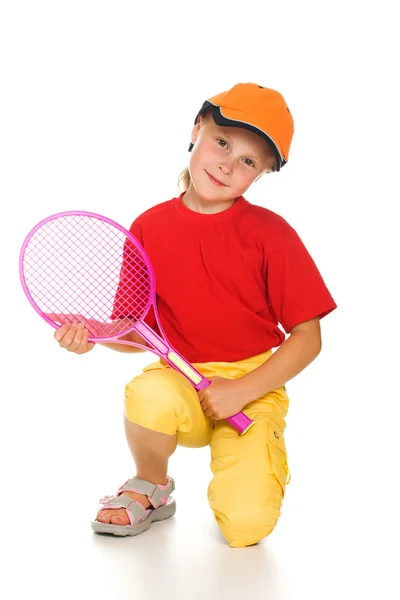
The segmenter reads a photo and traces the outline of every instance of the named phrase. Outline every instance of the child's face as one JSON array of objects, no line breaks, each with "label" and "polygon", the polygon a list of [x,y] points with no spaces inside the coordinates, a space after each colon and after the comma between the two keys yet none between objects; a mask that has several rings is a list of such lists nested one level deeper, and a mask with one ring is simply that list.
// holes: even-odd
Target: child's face
[{"label": "child's face", "polygon": [[261,137],[254,133],[245,129],[233,127],[221,127],[215,124],[210,114],[204,118],[200,117],[192,132],[192,141],[194,145],[189,165],[192,183],[197,193],[202,199],[210,201],[214,200],[218,201],[231,200],[240,196],[249,188],[251,184],[263,174],[275,170],[276,160],[273,151]]}]

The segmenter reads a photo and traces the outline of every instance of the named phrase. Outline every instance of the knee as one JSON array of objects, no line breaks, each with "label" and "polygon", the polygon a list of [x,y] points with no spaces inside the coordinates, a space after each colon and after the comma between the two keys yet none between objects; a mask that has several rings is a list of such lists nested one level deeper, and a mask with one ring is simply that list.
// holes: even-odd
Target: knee
[{"label": "knee", "polygon": [[280,516],[280,511],[282,500],[282,496],[278,493],[268,497],[261,498],[243,495],[241,496],[232,494],[228,498],[225,491],[218,497],[214,492],[210,483],[209,492],[209,502],[216,521],[223,535],[231,547],[243,547],[253,545],[270,535],[277,523]]},{"label": "knee", "polygon": [[268,536],[272,532],[276,525],[280,515],[280,511],[273,507],[269,510],[256,509],[249,505],[239,512],[227,514],[217,510],[213,510],[216,521],[223,535],[231,547],[244,547],[256,544]]},{"label": "knee", "polygon": [[170,385],[161,377],[159,371],[150,371],[140,375],[127,384],[125,388],[124,406],[125,414],[128,420],[134,423],[150,429],[171,435],[175,434],[176,430],[176,412],[174,409],[174,392]]}]

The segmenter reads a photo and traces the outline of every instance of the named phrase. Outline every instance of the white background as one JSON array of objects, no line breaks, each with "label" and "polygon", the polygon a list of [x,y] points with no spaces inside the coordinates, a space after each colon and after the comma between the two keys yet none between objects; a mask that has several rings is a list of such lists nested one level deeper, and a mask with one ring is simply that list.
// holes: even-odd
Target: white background
[{"label": "white background", "polygon": [[[398,31],[392,2],[266,2],[181,2],[7,1],[0,4],[1,286],[2,341],[1,464],[1,597],[11,599],[31,596],[44,598],[242,598],[245,593],[256,599],[398,598],[399,518],[398,369],[398,227],[396,219],[399,197],[398,172],[399,156]],[[260,545],[241,550],[230,549],[219,534],[207,504],[206,489],[210,478],[208,449],[179,449],[171,460],[170,473],[177,479],[177,517],[136,538],[116,539],[92,534],[90,526],[100,496],[112,493],[133,471],[122,428],[123,385],[154,357],[150,355],[123,355],[101,347],[82,357],[58,349],[49,326],[35,314],[22,292],[18,274],[18,251],[28,231],[43,217],[62,210],[81,209],[104,214],[126,226],[146,208],[177,195],[176,179],[188,160],[187,148],[194,117],[205,99],[240,82],[250,81],[280,90],[293,113],[296,128],[288,165],[279,173],[265,177],[245,194],[248,200],[281,214],[298,232],[314,258],[339,308],[322,321],[323,349],[317,360],[287,386],[291,402],[285,434],[292,474],[277,529]]]}]

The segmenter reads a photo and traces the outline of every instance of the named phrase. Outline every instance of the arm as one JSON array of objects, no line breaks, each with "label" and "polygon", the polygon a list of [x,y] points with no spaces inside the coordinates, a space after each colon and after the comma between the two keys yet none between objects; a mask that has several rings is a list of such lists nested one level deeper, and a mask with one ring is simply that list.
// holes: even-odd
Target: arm
[{"label": "arm", "polygon": [[[71,352],[78,354],[84,354],[93,349],[96,344],[88,341],[89,334],[83,323],[71,322],[71,315],[66,315],[67,322],[58,329],[53,335],[61,347]],[[100,345],[105,346],[117,351],[124,352],[144,352],[144,349],[117,343],[97,343]],[[146,341],[137,333],[133,330],[120,338],[122,340],[141,344],[147,346]],[[62,323],[62,316],[58,315],[56,320]],[[52,318],[57,317],[52,314]]]},{"label": "arm", "polygon": [[258,399],[293,378],[308,366],[318,355],[321,349],[321,338],[319,317],[318,317],[295,326],[290,332],[290,336],[267,361],[249,373],[238,379],[231,380],[219,377],[211,377],[211,386],[198,393],[202,408],[206,415],[216,420],[224,419],[242,410],[247,404]]},{"label": "arm", "polygon": [[307,367],[320,353],[322,345],[320,325],[320,321],[318,317],[295,326],[291,331],[289,336],[266,362],[238,380],[245,402],[244,406],[248,403],[261,397],[277,387],[292,379]]}]

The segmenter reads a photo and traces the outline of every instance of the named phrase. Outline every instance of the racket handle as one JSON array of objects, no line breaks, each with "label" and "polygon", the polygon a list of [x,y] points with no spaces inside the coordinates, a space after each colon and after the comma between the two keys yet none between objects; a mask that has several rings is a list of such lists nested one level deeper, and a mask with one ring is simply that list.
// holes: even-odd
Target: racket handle
[{"label": "racket handle", "polygon": [[[191,365],[182,357],[175,352],[169,352],[167,356],[168,359],[172,365],[178,368],[193,384],[197,391],[203,390],[210,385],[210,381],[204,377]],[[226,420],[238,431],[239,435],[243,435],[250,429],[254,422],[242,412],[239,412]],[[201,377],[201,381],[197,380]]]},{"label": "racket handle", "polygon": [[[181,356],[174,352],[169,352],[167,356],[168,359],[172,365],[179,369],[189,379],[196,389],[198,391],[202,390],[210,385],[210,381],[204,377],[191,365]],[[243,435],[250,429],[254,422],[242,412],[239,412],[226,420],[238,431],[239,435]],[[200,382],[197,380],[201,378]]]},{"label": "racket handle", "polygon": [[[170,364],[179,370],[182,374],[186,376],[198,392],[204,389],[210,385],[210,380],[205,377],[186,360],[179,354],[176,352],[168,352],[166,358]],[[233,426],[240,435],[244,435],[250,428],[254,422],[242,412],[240,412],[227,419],[228,423]]]},{"label": "racket handle", "polygon": [[[191,383],[197,391],[201,391],[210,385],[210,381],[198,371],[174,349],[166,343],[166,340],[162,340],[147,324],[142,322],[137,322],[134,327],[142,337],[154,347],[163,358],[167,362],[174,368],[183,374]],[[244,435],[250,429],[254,422],[242,412],[239,412],[226,420],[238,431],[239,435]]]},{"label": "racket handle", "polygon": [[189,380],[196,389],[198,391],[204,389],[210,385],[210,381],[206,378],[198,371],[176,351],[169,351],[165,357],[165,360],[189,379]]},{"label": "racket handle", "polygon": [[198,391],[206,388],[211,383],[207,379],[188,362],[180,353],[170,346],[167,340],[163,339],[157,334],[144,322],[139,321],[134,324],[134,328],[156,351],[160,356],[174,368],[184,375]]},{"label": "racket handle", "polygon": [[240,412],[227,419],[231,426],[232,426],[238,431],[239,435],[244,435],[251,428],[254,423],[254,419],[253,421],[242,412]]}]

